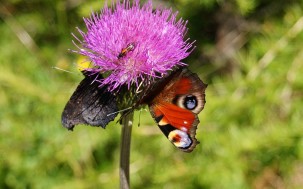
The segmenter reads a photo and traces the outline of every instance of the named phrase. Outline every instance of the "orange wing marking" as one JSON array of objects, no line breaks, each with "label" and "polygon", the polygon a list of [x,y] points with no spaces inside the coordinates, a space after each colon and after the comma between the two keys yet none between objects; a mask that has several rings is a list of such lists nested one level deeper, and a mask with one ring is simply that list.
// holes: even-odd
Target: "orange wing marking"
[{"label": "orange wing marking", "polygon": [[156,113],[162,112],[160,113],[164,116],[163,117],[159,123],[160,126],[163,125],[169,124],[178,129],[186,132],[190,132],[189,131],[192,125],[195,120],[195,114],[194,114],[188,110],[182,109],[175,105],[167,103],[160,104],[155,108],[157,109]]}]

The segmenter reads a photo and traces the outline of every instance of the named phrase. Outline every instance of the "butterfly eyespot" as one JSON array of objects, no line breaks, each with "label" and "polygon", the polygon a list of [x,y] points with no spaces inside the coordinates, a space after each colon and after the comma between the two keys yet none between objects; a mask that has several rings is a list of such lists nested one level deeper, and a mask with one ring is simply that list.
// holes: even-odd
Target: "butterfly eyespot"
[{"label": "butterfly eyespot", "polygon": [[169,133],[168,138],[176,147],[181,148],[188,148],[192,143],[192,141],[186,132],[179,130],[175,129],[177,130],[174,130]]},{"label": "butterfly eyespot", "polygon": [[191,110],[195,109],[197,107],[198,103],[197,98],[195,96],[191,95],[187,95],[184,99],[183,104],[186,109]]}]

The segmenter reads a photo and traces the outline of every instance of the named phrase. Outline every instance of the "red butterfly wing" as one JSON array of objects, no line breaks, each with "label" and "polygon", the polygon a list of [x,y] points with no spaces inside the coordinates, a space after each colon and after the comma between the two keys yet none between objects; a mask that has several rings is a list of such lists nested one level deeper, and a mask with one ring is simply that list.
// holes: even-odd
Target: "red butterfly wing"
[{"label": "red butterfly wing", "polygon": [[189,130],[195,119],[195,115],[191,112],[185,109],[183,109],[173,104],[172,104],[165,102],[161,103],[160,101],[160,103],[154,106],[153,109],[157,112],[156,117],[158,117],[162,116],[162,119],[157,123],[161,126],[169,124],[173,125],[176,128],[180,130]]},{"label": "red butterfly wing", "polygon": [[174,73],[172,77],[167,81],[163,88],[153,99],[149,104],[149,107],[152,115],[157,122],[159,127],[169,140],[177,147],[182,150],[186,152],[191,152],[195,147],[198,143],[197,139],[195,138],[197,126],[199,122],[197,115],[204,107],[205,101],[205,90],[207,85],[202,82],[197,75],[193,73],[188,70],[183,68]]}]

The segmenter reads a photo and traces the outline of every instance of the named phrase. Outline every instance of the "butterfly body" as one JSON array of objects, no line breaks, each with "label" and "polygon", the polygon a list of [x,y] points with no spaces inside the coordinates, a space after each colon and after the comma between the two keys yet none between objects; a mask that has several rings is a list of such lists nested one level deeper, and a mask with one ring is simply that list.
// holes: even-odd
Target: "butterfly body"
[{"label": "butterfly body", "polygon": [[[180,68],[161,80],[144,92],[145,94],[135,107],[144,104],[148,105],[152,116],[158,124],[159,128],[163,133],[176,147],[185,152],[191,152],[195,147],[199,143],[195,137],[198,123],[199,123],[198,114],[204,108],[205,100],[205,90],[207,85],[202,82],[197,75],[184,68]],[[112,103],[107,105],[101,105],[105,109],[102,113],[101,117],[107,113],[116,112],[116,105],[114,99],[111,99]],[[66,106],[62,116],[62,120],[66,119],[68,110],[72,103],[69,102]],[[81,112],[79,117],[86,117]],[[67,119],[77,119],[70,116]],[[113,98],[109,94],[106,98]],[[101,90],[102,89],[95,88],[92,90]],[[109,100],[103,100],[103,104]],[[78,111],[75,108],[74,111]],[[113,119],[117,115],[114,115]],[[87,124],[84,121],[83,124]]]}]

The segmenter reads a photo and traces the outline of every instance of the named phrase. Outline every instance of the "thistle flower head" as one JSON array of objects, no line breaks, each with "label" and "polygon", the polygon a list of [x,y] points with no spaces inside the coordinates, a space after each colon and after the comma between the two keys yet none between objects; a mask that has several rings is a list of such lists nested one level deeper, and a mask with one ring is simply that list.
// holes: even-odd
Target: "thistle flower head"
[{"label": "thistle flower head", "polygon": [[112,7],[105,6],[100,13],[92,13],[91,17],[84,19],[87,28],[87,32],[78,29],[84,40],[77,39],[80,43],[79,50],[76,52],[85,56],[92,62],[93,66],[89,71],[95,73],[106,73],[107,77],[99,81],[101,86],[108,85],[109,90],[118,90],[120,86],[125,85],[129,87],[134,84],[138,86],[140,81],[145,81],[149,78],[155,78],[166,73],[175,66],[185,64],[180,61],[187,57],[192,50],[192,44],[183,38],[187,30],[185,21],[181,19],[176,19],[177,13],[173,13],[171,9],[159,9],[153,10],[151,0],[140,7],[139,0],[134,0],[131,5],[130,0],[124,0],[122,4],[118,0],[115,5],[112,2]]}]

